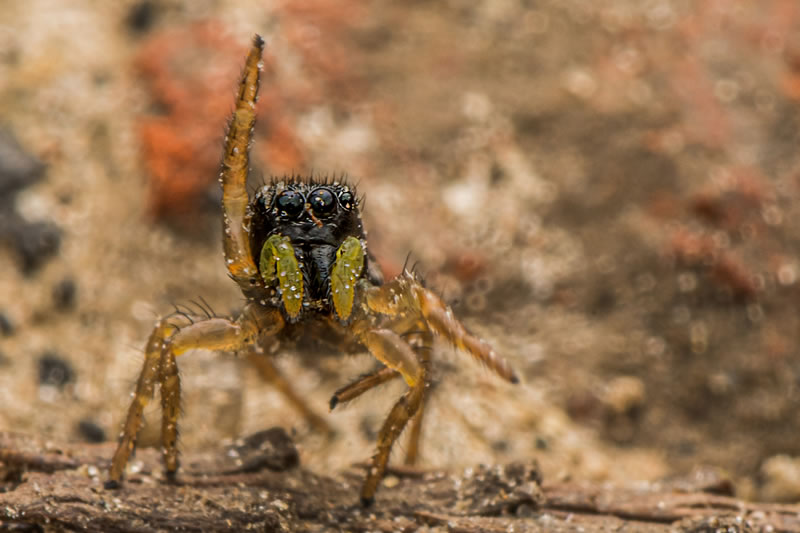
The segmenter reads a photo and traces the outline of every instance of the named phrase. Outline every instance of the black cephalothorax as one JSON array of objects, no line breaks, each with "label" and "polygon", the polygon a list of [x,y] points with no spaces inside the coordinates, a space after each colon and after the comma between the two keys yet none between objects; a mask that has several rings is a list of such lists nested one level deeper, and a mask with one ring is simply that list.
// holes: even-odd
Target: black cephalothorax
[{"label": "black cephalothorax", "polygon": [[[380,285],[380,277],[372,266],[367,252],[366,237],[360,216],[359,205],[354,188],[344,182],[334,181],[311,180],[294,177],[275,181],[260,188],[254,196],[248,208],[250,237],[250,247],[261,278],[266,286],[264,295],[254,295],[253,299],[267,301],[282,308],[289,320],[294,321],[307,311],[335,312],[333,294],[351,295],[358,280],[366,277]],[[268,261],[284,262],[280,266],[285,269],[294,267],[294,262],[285,255],[293,254],[303,289],[289,281],[289,298],[301,294],[300,311],[292,313],[294,306],[283,303],[285,292],[281,278],[294,279],[288,271],[274,268]],[[348,260],[361,264],[351,284],[332,275],[337,264],[337,254],[348,239],[354,248],[348,258],[340,259],[341,269]],[[279,248],[273,255],[268,248],[273,242],[278,248],[282,242],[287,247],[284,255]],[[276,237],[286,238],[279,242]],[[355,265],[349,265],[350,272]]]}]

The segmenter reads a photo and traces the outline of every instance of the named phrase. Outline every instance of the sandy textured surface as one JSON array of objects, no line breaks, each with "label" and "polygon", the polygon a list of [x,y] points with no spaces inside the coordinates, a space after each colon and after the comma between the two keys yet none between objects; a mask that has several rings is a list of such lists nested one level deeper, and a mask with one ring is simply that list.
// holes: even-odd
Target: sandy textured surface
[{"label": "sandy textured surface", "polygon": [[[408,253],[470,328],[488,340],[521,370],[523,385],[507,386],[446,346],[439,347],[438,381],[424,428],[423,464],[443,468],[537,458],[546,480],[651,480],[707,464],[730,471],[740,495],[773,500],[798,499],[798,392],[797,312],[798,116],[800,39],[792,2],[745,3],[619,2],[600,8],[581,2],[498,2],[421,4],[407,10],[392,4],[345,2],[337,12],[318,2],[240,2],[234,10],[212,2],[99,3],[32,1],[0,4],[0,118],[24,149],[47,164],[43,180],[16,193],[11,208],[28,221],[50,221],[62,230],[58,255],[33,273],[22,272],[12,246],[0,249],[0,310],[14,324],[14,333],[0,338],[0,428],[64,440],[85,440],[87,423],[114,440],[141,360],[141,348],[156,317],[201,296],[223,315],[242,303],[221,259],[214,168],[239,69],[252,33],[265,35],[270,53],[254,157],[254,178],[287,172],[350,175],[367,197],[365,219],[373,251],[387,275],[398,273]],[[182,447],[196,451],[276,425],[293,432],[304,466],[330,474],[370,457],[375,431],[402,387],[388,386],[328,417],[338,434],[331,442],[313,432],[274,389],[262,383],[246,364],[223,354],[193,353],[180,358],[185,387]],[[287,352],[278,363],[316,410],[324,414],[332,391],[372,365],[370,358],[297,357]],[[64,386],[41,384],[40,359],[48,352],[69,363],[74,375]],[[59,307],[52,293],[66,279],[75,284],[75,302]],[[158,181],[159,168],[181,173],[191,184],[170,188]],[[141,441],[156,444],[155,427],[146,427]],[[179,140],[189,145],[183,152],[166,150]],[[211,164],[191,151],[200,145]]]}]

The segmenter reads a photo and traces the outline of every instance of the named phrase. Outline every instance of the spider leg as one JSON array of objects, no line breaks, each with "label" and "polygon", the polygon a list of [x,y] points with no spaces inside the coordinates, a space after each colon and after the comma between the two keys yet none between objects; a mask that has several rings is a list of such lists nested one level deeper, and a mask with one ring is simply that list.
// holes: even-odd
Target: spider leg
[{"label": "spider leg", "polygon": [[309,406],[295,391],[288,380],[280,372],[268,355],[251,352],[248,356],[248,360],[255,366],[260,375],[263,380],[275,386],[294,407],[302,413],[315,429],[328,435],[333,435],[334,431],[327,421],[314,411]]},{"label": "spider leg", "polygon": [[[400,376],[400,373],[390,368],[384,366],[373,371],[360,376],[356,380],[337,390],[330,399],[330,409],[332,410],[340,404],[351,401],[368,391]],[[419,454],[422,427],[424,415],[425,400],[424,394],[418,413],[412,418],[406,451],[405,464],[410,465],[416,464]],[[422,357],[429,358],[429,353],[432,348],[433,337],[430,332],[422,332],[416,331],[415,335],[420,338],[421,346],[411,346]]]},{"label": "spider leg", "polygon": [[[377,451],[373,458],[361,494],[362,504],[368,505],[372,503],[377,485],[384,472],[392,446],[410,419],[421,412],[430,372],[430,347],[434,333],[440,335],[456,346],[487,366],[502,378],[512,383],[518,383],[519,378],[508,362],[496,353],[488,343],[470,334],[456,318],[449,307],[436,295],[424,287],[411,272],[405,271],[402,275],[382,285],[372,285],[367,281],[362,281],[359,285],[365,307],[361,309],[362,319],[352,324],[352,330],[364,346],[378,359],[388,367],[401,374],[409,386],[409,390],[395,404],[378,435]],[[392,330],[404,331],[410,322],[422,331],[422,349],[415,351]],[[416,458],[422,421],[421,416],[412,429],[411,460]],[[384,322],[389,329],[375,327],[376,315],[392,318]]]},{"label": "spider leg", "polygon": [[118,487],[123,475],[124,469],[135,447],[136,437],[142,423],[142,414],[144,409],[152,399],[156,382],[159,378],[162,348],[167,337],[176,331],[174,327],[162,320],[157,323],[147,342],[145,349],[145,359],[121,435],[121,439],[113,457],[106,488],[114,488]]},{"label": "spider leg", "polygon": [[[330,409],[332,410],[340,404],[351,401],[368,391],[400,376],[400,372],[384,366],[361,376],[352,382],[337,390],[330,399]],[[425,398],[424,394],[418,411],[412,420],[406,451],[405,464],[410,465],[416,464],[419,454],[422,424],[424,415]],[[427,333],[423,341],[424,346],[412,347],[417,354],[424,350],[429,353],[433,341],[431,333]],[[428,358],[430,354],[426,353],[421,357]]]},{"label": "spider leg", "polygon": [[519,377],[507,361],[502,357],[485,341],[469,333],[445,303],[434,293],[424,287],[411,272],[405,271],[403,274],[380,286],[364,285],[366,294],[365,302],[371,311],[392,316],[416,315],[423,321],[427,329],[443,337],[461,350],[466,352],[507,381],[514,384],[519,382]]},{"label": "spider leg", "polygon": [[353,323],[352,328],[357,337],[373,356],[389,368],[402,375],[409,388],[396,402],[378,433],[376,453],[372,457],[371,464],[361,492],[361,501],[364,506],[369,506],[373,502],[378,483],[382,479],[393,445],[400,435],[408,422],[417,412],[421,406],[429,372],[429,362],[427,358],[421,358],[401,336],[388,329],[376,327],[366,318]]},{"label": "spider leg", "polygon": [[229,124],[225,139],[224,155],[220,177],[222,188],[223,226],[223,244],[227,267],[230,275],[245,293],[259,283],[258,272],[250,247],[249,232],[250,219],[247,213],[249,198],[246,186],[249,168],[249,146],[255,121],[255,106],[259,82],[261,58],[265,42],[260,36],[256,35],[247,58],[237,94],[235,110]]},{"label": "spider leg", "polygon": [[400,376],[400,373],[393,369],[383,366],[376,370],[359,376],[356,380],[337,390],[330,399],[330,409],[333,410],[338,404],[348,402],[354,399],[373,388]]},{"label": "spider leg", "polygon": [[[429,385],[427,385],[426,390],[422,391],[422,396],[420,406],[411,423],[406,450],[405,464],[410,466],[416,464],[419,454],[423,422]],[[420,345],[413,348],[425,365],[429,364],[433,341],[433,334],[429,331],[424,332],[417,335],[420,340]]]},{"label": "spider leg", "polygon": [[156,382],[161,386],[162,422],[162,451],[168,478],[173,478],[178,466],[177,436],[178,432],[177,421],[180,409],[180,383],[176,357],[189,350],[198,349],[236,351],[245,349],[261,336],[277,334],[285,324],[279,310],[268,310],[252,305],[247,305],[238,319],[212,318],[196,322],[179,330],[165,321],[158,321],[148,341],[145,352],[145,360],[127,416],[119,444],[112,460],[107,488],[115,488],[120,484],[129,458],[135,447],[136,438],[142,422],[142,412],[153,396]]}]

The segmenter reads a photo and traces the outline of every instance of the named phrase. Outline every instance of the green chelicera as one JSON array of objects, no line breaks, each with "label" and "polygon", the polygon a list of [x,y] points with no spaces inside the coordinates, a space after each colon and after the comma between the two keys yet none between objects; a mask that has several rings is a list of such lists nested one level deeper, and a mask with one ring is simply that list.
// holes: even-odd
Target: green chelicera
[{"label": "green chelicera", "polygon": [[357,280],[361,274],[364,264],[364,251],[361,243],[357,238],[349,236],[337,250],[336,259],[330,275],[331,294],[335,310],[340,320],[345,321],[349,318],[352,311],[356,284]]},{"label": "green chelicera", "polygon": [[[298,316],[302,307],[303,295],[303,276],[292,245],[288,237],[276,234],[269,237],[262,247],[260,258],[260,270],[262,278],[269,287],[277,281],[286,314],[293,319]],[[336,258],[330,274],[331,296],[336,313],[341,321],[347,321],[352,313],[356,283],[364,267],[364,249],[359,239],[351,236],[346,238],[337,251]]]},{"label": "green chelicera", "polygon": [[260,257],[260,269],[261,275],[266,284],[270,286],[277,280],[280,293],[284,308],[288,316],[293,319],[299,315],[302,306],[304,285],[302,273],[292,245],[289,238],[276,234],[269,237],[263,246]]}]

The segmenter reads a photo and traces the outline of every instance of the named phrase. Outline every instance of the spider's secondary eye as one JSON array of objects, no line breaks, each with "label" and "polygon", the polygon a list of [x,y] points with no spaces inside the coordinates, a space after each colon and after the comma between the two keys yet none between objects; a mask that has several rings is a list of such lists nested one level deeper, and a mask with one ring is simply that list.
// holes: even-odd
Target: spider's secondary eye
[{"label": "spider's secondary eye", "polygon": [[279,194],[275,202],[276,207],[282,212],[291,217],[294,217],[300,214],[303,210],[305,201],[302,195],[298,192],[291,190],[285,190]]},{"label": "spider's secondary eye", "polygon": [[311,194],[309,201],[316,215],[325,215],[331,213],[335,205],[335,197],[329,189],[325,188],[316,188]]},{"label": "spider's secondary eye", "polygon": [[354,198],[353,194],[349,191],[343,191],[339,196],[339,201],[342,206],[346,209],[352,209],[354,202]]}]

